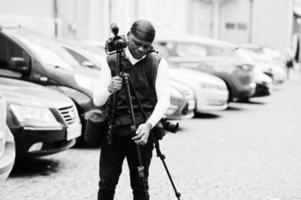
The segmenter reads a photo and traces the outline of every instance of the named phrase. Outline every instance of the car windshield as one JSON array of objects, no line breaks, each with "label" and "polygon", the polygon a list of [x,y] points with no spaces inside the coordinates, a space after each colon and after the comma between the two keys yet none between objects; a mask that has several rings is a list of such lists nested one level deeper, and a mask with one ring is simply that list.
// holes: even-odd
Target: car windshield
[{"label": "car windshield", "polygon": [[86,44],[78,42],[76,45],[79,47],[88,51],[96,54],[102,56],[106,56],[104,48],[97,46]]},{"label": "car windshield", "polygon": [[177,54],[180,56],[186,57],[191,56],[193,57],[196,56],[204,57],[208,55],[208,52],[206,48],[205,47],[194,44],[183,43],[179,43],[177,47]]},{"label": "car windshield", "polygon": [[52,39],[30,30],[26,29],[13,29],[12,31],[18,38],[19,39],[31,48],[43,63],[61,67],[70,70],[75,69],[80,67],[75,59],[63,48]]},{"label": "car windshield", "polygon": [[195,43],[191,43],[181,42],[180,43],[176,42],[172,42],[168,43],[164,42],[160,42],[157,48],[162,55],[163,53],[163,56],[190,57],[203,57],[215,55],[220,55],[229,56],[234,54],[234,49],[228,47],[222,48],[224,47],[217,47],[204,44],[205,45]]},{"label": "car windshield", "polygon": [[263,48],[259,47],[242,47],[242,48],[253,52],[257,54],[259,54],[263,53]]}]

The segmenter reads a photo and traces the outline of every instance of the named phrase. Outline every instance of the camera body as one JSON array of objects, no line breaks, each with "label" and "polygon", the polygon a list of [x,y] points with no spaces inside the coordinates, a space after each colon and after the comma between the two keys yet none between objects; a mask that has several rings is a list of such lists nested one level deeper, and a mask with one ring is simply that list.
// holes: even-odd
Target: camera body
[{"label": "camera body", "polygon": [[167,118],[162,118],[156,126],[152,130],[155,136],[158,140],[160,140],[165,136],[166,132],[176,133],[177,132],[179,127],[179,123],[175,123],[175,124],[168,121]]},{"label": "camera body", "polygon": [[110,55],[111,54],[117,52],[121,52],[127,45],[126,37],[123,35],[118,35],[119,30],[118,26],[114,23],[112,24],[111,25],[111,30],[114,35],[114,36],[108,39],[105,43],[105,48],[106,54]]}]

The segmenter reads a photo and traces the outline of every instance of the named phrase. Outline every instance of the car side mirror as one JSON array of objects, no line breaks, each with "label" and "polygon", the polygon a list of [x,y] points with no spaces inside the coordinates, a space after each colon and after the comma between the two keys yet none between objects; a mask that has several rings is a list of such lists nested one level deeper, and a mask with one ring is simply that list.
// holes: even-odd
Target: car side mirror
[{"label": "car side mirror", "polygon": [[12,57],[10,60],[10,65],[9,65],[11,70],[22,73],[23,74],[25,74],[29,72],[29,67],[26,62],[24,58],[20,57]]}]

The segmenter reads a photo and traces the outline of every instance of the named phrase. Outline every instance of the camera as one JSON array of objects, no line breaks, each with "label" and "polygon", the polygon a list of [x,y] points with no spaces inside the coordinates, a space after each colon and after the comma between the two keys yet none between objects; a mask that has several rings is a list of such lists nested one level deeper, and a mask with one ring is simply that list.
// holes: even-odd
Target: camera
[{"label": "camera", "polygon": [[110,27],[112,32],[114,35],[114,36],[108,39],[105,43],[105,50],[107,55],[109,55],[116,52],[121,52],[127,45],[126,39],[124,35],[118,35],[119,30],[118,26],[114,23],[112,23]]},{"label": "camera", "polygon": [[177,132],[179,127],[179,123],[172,123],[167,120],[167,118],[162,118],[157,125],[153,128],[153,132],[155,136],[158,140],[160,140],[165,136],[166,132],[176,133]]},{"label": "camera", "polygon": [[164,129],[169,132],[174,133],[176,133],[177,132],[179,127],[179,123],[173,123],[168,121],[167,118],[163,118],[162,120],[161,118],[161,122],[162,124]]}]

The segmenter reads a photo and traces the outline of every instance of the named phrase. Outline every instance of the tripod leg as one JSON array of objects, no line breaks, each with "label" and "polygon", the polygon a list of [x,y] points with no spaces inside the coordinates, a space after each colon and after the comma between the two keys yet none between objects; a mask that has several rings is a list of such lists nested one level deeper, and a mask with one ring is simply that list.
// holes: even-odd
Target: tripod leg
[{"label": "tripod leg", "polygon": [[161,160],[165,169],[166,172],[170,181],[176,196],[178,200],[180,200],[181,194],[178,192],[174,183],[171,175],[165,162],[165,155],[163,155],[160,149],[160,145],[158,140],[154,134],[155,133],[151,133],[152,136],[154,141],[154,145],[156,150],[157,155]]},{"label": "tripod leg", "polygon": [[[133,104],[132,102],[130,89],[129,78],[127,74],[124,74],[123,76],[124,84],[125,82],[126,100],[127,100],[130,111],[132,122],[131,130],[133,134],[134,132],[135,134],[137,127],[136,122],[134,114]],[[143,186],[145,197],[147,200],[146,191],[147,191],[145,183],[145,178],[144,167],[142,161],[140,149],[140,147],[137,143],[136,145],[138,162],[139,164],[137,167],[137,172],[139,177],[140,177],[143,184]]]},{"label": "tripod leg", "polygon": [[142,161],[140,149],[139,145],[136,145],[138,158],[139,166],[137,167],[138,171],[138,173],[139,177],[144,179],[145,178],[144,171],[144,167],[142,163]]}]

